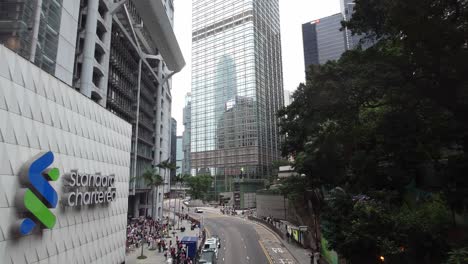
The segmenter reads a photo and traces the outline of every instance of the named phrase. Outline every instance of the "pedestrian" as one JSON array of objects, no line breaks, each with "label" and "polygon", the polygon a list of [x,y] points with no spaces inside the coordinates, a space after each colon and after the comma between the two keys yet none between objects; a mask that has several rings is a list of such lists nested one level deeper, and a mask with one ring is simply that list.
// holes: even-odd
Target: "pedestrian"
[{"label": "pedestrian", "polygon": [[287,242],[290,243],[290,235],[288,230],[286,233],[287,238]]}]

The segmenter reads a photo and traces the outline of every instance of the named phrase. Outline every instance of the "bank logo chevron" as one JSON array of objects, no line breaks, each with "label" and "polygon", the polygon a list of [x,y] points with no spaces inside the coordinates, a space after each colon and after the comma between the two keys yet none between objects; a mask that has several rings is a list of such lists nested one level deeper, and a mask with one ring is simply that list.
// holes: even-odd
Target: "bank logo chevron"
[{"label": "bank logo chevron", "polygon": [[37,155],[22,167],[20,174],[20,182],[29,188],[21,189],[17,196],[17,200],[18,208],[21,209],[30,216],[19,221],[19,233],[22,235],[27,235],[31,233],[36,226],[40,225],[49,229],[53,228],[56,222],[56,216],[51,212],[50,208],[56,208],[58,201],[58,197],[57,193],[48,181],[56,181],[59,177],[59,172],[58,168],[47,168],[54,162],[54,154],[51,151],[47,152],[43,152]]}]

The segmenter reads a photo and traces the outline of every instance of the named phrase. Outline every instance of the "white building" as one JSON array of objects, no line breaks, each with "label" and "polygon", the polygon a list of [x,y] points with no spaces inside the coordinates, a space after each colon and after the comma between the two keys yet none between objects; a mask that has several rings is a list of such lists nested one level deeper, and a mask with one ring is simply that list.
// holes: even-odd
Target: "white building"
[{"label": "white building", "polygon": [[[154,167],[171,156],[170,139],[170,127],[172,96],[171,91],[172,87],[171,76],[182,69],[185,63],[172,27],[174,14],[173,0],[152,1],[148,0],[130,0],[126,1],[104,0],[44,0],[28,1],[12,0],[6,1],[0,0],[0,43],[19,54],[45,71],[53,75],[95,102],[126,121],[133,126],[131,167],[130,172],[133,177],[141,176],[145,169]],[[168,192],[169,188],[150,189],[140,180],[131,185],[130,202],[130,215],[137,216],[145,214],[161,217],[163,192]],[[166,185],[170,184],[169,171],[159,170],[160,175],[166,175]],[[149,197],[155,199],[155,207],[151,209]]]},{"label": "white building", "polygon": [[[122,263],[125,259],[126,229],[129,187],[130,157],[132,130],[131,125],[73,89],[67,84],[59,80],[0,44],[0,228],[0,264],[33,263]],[[89,174],[85,182],[91,182],[90,177],[100,178],[99,186],[91,184],[86,187],[78,187],[67,180],[76,170],[80,174]],[[38,157],[51,152],[54,160],[37,172]],[[58,179],[49,176],[51,181],[45,177],[52,174],[53,168],[59,168]],[[86,205],[75,206],[77,201]],[[102,186],[106,177],[106,188]]]}]

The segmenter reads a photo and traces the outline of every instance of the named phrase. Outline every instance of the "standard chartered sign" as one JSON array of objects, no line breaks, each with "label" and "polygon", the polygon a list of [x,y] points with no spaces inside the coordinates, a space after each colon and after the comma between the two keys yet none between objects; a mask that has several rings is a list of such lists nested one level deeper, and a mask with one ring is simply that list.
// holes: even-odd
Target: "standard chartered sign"
[{"label": "standard chartered sign", "polygon": [[99,173],[91,174],[78,172],[76,170],[64,175],[64,182],[65,194],[62,198],[62,202],[67,206],[72,206],[70,207],[79,206],[100,204],[104,204],[112,202],[116,199],[115,175],[102,175]]}]

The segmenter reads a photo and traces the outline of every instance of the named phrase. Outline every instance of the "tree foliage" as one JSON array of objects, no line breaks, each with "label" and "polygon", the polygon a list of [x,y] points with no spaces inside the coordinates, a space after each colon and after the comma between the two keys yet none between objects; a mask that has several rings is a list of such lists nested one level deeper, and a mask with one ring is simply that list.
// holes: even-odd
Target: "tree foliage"
[{"label": "tree foliage", "polygon": [[[357,34],[365,34],[374,46],[364,50],[360,48],[346,52],[339,60],[309,68],[305,85],[301,83],[293,96],[293,103],[279,112],[281,132],[286,139],[282,147],[283,155],[293,157],[296,171],[307,176],[298,185],[296,181],[283,181],[285,193],[298,199],[305,199],[307,190],[318,188],[331,190],[338,186],[343,192],[328,194],[322,216],[323,232],[332,246],[353,263],[373,263],[381,253],[397,263],[441,263],[452,245],[447,238],[447,229],[456,225],[455,214],[466,214],[468,182],[466,178],[468,171],[468,75],[468,2],[456,0],[445,1],[405,0],[356,0],[355,11],[351,20],[342,24]],[[353,257],[365,255],[371,258],[357,260]]]},{"label": "tree foliage", "polygon": [[200,175],[196,176],[192,176],[185,179],[188,186],[190,188],[189,193],[192,199],[204,199],[206,196],[212,184],[212,177],[208,175]]}]

